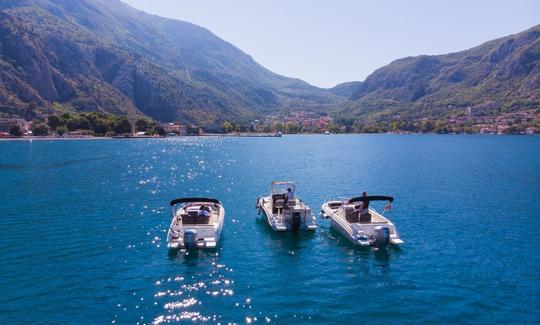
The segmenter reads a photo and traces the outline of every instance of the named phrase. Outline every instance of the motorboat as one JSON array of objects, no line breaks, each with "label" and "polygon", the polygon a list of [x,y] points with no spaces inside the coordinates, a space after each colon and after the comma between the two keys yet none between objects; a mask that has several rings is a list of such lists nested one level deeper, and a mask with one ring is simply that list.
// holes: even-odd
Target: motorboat
[{"label": "motorboat", "polygon": [[364,195],[341,201],[330,201],[323,204],[321,214],[322,217],[329,218],[331,222],[331,226],[356,245],[383,247],[389,244],[398,245],[403,244],[398,232],[394,224],[380,213],[369,207],[369,203],[373,201],[388,201],[387,210],[395,198],[388,196],[370,196]]},{"label": "motorboat", "polygon": [[223,226],[225,211],[219,200],[211,198],[178,198],[170,202],[173,212],[172,221],[168,231],[167,240],[169,249],[196,248],[215,248],[220,238],[220,234]]},{"label": "motorboat", "polygon": [[310,207],[305,204],[302,200],[294,196],[296,192],[296,183],[287,181],[272,181],[271,186],[270,195],[257,198],[256,208],[259,209],[259,213],[264,213],[271,228],[276,231],[317,230],[316,218],[313,214]]}]

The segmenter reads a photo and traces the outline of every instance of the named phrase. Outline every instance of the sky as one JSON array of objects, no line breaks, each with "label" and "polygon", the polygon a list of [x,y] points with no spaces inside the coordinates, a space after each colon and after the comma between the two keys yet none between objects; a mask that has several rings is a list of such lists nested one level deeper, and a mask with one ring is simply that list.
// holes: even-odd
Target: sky
[{"label": "sky", "polygon": [[259,63],[274,72],[290,77],[298,78],[320,87],[332,87],[343,82],[365,79],[373,71],[399,58],[424,54],[443,54],[464,50],[493,39],[522,31],[540,23],[540,0],[394,0],[219,0],[121,0],[136,8],[152,14],[187,21],[206,28],[251,56]]}]

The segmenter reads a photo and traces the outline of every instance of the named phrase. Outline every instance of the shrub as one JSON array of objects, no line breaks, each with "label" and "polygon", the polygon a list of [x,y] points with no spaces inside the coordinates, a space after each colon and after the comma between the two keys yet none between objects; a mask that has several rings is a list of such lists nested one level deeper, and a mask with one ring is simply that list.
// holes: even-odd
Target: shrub
[{"label": "shrub", "polygon": [[49,115],[47,118],[48,123],[49,127],[53,130],[55,130],[63,124],[63,122],[58,116],[54,115]]},{"label": "shrub", "polygon": [[142,118],[141,118],[137,120],[136,119],[135,126],[136,131],[141,132],[146,132],[151,127],[151,123],[149,120]]},{"label": "shrub", "polygon": [[132,127],[130,122],[127,118],[123,117],[122,117],[115,121],[112,126],[112,130],[117,134],[124,134],[131,133]]},{"label": "shrub", "polygon": [[18,124],[14,124],[16,125],[11,126],[9,130],[9,134],[13,136],[19,137],[23,135],[23,131],[19,125]]},{"label": "shrub", "polygon": [[156,125],[153,130],[155,133],[161,136],[167,135],[166,134],[166,130],[160,125]]},{"label": "shrub", "polygon": [[38,123],[33,123],[31,128],[33,135],[40,136],[44,136],[48,135],[50,130],[49,126],[41,122],[36,122]]},{"label": "shrub", "polygon": [[67,127],[64,125],[57,127],[56,131],[59,135],[63,135],[65,133],[69,131]]}]

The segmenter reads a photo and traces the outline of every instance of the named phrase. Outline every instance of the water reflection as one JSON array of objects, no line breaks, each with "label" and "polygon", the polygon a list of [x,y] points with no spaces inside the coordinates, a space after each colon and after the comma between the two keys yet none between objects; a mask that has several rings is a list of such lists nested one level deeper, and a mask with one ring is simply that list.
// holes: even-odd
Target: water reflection
[{"label": "water reflection", "polygon": [[351,256],[360,261],[367,261],[371,259],[376,263],[375,266],[389,266],[390,260],[399,257],[403,250],[398,246],[394,245],[390,245],[380,248],[368,246],[359,246],[352,243],[334,228],[327,228],[324,235],[320,234],[325,237],[325,242],[330,245],[338,248],[344,252],[349,256]]},{"label": "water reflection", "polygon": [[154,318],[153,322],[157,324],[164,323],[189,321],[198,322],[217,322],[222,316],[217,314],[215,306],[226,304],[230,305],[234,302],[228,300],[234,296],[234,280],[232,280],[233,269],[220,262],[220,247],[209,250],[196,249],[169,251],[169,260],[178,272],[174,275],[159,279],[156,283],[156,292],[154,296],[157,304],[162,306],[163,312]]},{"label": "water reflection", "polygon": [[277,247],[294,250],[300,250],[309,247],[306,243],[314,239],[316,236],[317,231],[302,231],[294,232],[290,231],[280,232],[275,231],[269,226],[267,221],[265,217],[262,216],[254,219],[258,230],[260,230],[267,239],[267,242],[273,247]]}]

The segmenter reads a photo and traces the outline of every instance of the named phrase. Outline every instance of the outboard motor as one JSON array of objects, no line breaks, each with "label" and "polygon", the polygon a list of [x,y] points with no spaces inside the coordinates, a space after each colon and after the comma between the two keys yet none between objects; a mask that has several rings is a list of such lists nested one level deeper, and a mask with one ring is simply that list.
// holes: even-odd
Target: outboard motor
[{"label": "outboard motor", "polygon": [[382,226],[378,226],[374,228],[373,243],[373,245],[377,247],[384,247],[389,243],[390,235],[390,231],[388,227]]},{"label": "outboard motor", "polygon": [[294,232],[298,232],[299,229],[301,224],[301,216],[299,212],[295,212],[292,217],[292,229]]},{"label": "outboard motor", "polygon": [[189,229],[184,232],[184,244],[186,248],[194,248],[197,246],[197,242],[198,238],[197,231],[192,229]]}]

